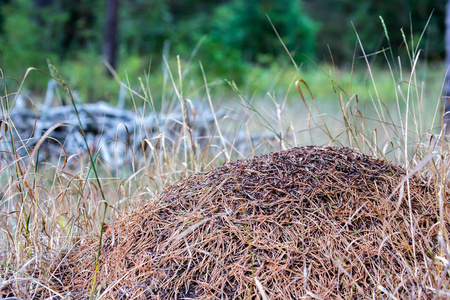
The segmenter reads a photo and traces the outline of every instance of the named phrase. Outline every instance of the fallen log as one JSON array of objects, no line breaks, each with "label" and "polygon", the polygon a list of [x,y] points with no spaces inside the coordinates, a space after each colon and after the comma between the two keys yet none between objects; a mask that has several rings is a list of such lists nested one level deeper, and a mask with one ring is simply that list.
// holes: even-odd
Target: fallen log
[{"label": "fallen log", "polygon": [[[27,109],[13,109],[8,113],[4,114],[1,119],[2,132],[6,132],[9,128],[13,134],[4,134],[1,147],[4,153],[12,153],[9,144],[14,141],[19,157],[28,156],[46,132],[47,137],[40,147],[39,160],[51,160],[87,151],[86,143],[92,152],[99,151],[100,157],[104,162],[122,166],[127,159],[133,159],[130,155],[136,156],[142,148],[142,142],[162,135],[166,140],[177,141],[185,129],[192,135],[195,144],[200,142],[201,137],[212,135],[214,123],[214,116],[203,108],[201,103],[197,103],[196,112],[188,111],[183,119],[183,110],[179,107],[172,113],[144,113],[143,108],[135,112],[121,108],[114,107],[106,102],[79,104],[76,108],[70,105],[33,110]],[[50,132],[47,132],[56,124],[60,124]],[[224,113],[220,112],[215,115],[220,118]]]}]

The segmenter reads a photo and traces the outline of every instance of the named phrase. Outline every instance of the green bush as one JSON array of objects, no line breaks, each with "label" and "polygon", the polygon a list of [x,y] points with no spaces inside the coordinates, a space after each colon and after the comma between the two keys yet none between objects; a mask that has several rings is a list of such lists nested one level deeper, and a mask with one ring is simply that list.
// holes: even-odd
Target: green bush
[{"label": "green bush", "polygon": [[217,9],[213,18],[214,22],[212,27],[211,38],[218,43],[237,50],[242,53],[242,57],[245,61],[266,64],[271,62],[281,55],[286,55],[284,49],[268,19],[268,16],[288,49],[294,54],[296,60],[304,60],[303,54],[313,58],[315,46],[314,40],[315,38],[316,26],[304,12],[300,1],[292,0],[283,0],[279,1],[269,0],[262,1],[258,0],[241,1],[235,0],[229,4],[221,6]]},{"label": "green bush", "polygon": [[[54,55],[45,49],[45,44],[42,39],[42,32],[35,24],[31,17],[33,6],[29,1],[19,0],[16,2],[11,2],[11,4],[0,6],[1,11],[0,16],[5,16],[2,20],[2,35],[0,35],[0,52],[2,65],[1,66],[5,76],[11,77],[20,81],[28,67],[34,67],[46,70],[45,57],[54,58]],[[45,79],[38,75],[39,79],[33,85],[41,86],[45,85]]]}]

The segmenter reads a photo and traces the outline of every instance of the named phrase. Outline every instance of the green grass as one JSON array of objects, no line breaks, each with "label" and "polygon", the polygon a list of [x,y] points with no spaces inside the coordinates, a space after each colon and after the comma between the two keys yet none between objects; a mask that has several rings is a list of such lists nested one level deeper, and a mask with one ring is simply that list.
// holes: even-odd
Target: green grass
[{"label": "green grass", "polygon": [[[298,72],[293,66],[288,56],[268,66],[244,65],[238,79],[231,74],[217,74],[213,66],[204,65],[204,70],[214,95],[213,99],[215,103],[228,102],[237,96],[229,87],[225,80],[235,81],[241,91],[249,98],[260,100],[268,97],[267,93],[274,94],[278,97],[283,97],[294,80],[301,78],[307,82],[316,99],[327,102],[335,102],[338,94],[342,92],[349,95],[358,94],[361,101],[370,101],[370,94],[374,95],[375,89],[363,57],[356,57],[345,66],[337,67],[330,64],[307,61],[299,66]],[[171,101],[174,96],[169,70],[177,70],[179,60],[181,65],[185,93],[191,99],[201,99],[205,97],[203,78],[198,59],[186,57],[168,57],[166,63],[162,58],[158,61],[134,57],[125,58],[116,71],[116,79],[105,76],[109,72],[99,56],[87,53],[57,66],[66,82],[82,101],[89,102],[105,101],[112,104],[116,104],[120,89],[117,80],[137,91],[141,91],[142,82],[151,92],[156,108],[160,109],[164,104]],[[393,90],[397,89],[396,84],[400,82],[404,91],[407,87],[409,64],[407,55],[403,58],[401,75],[392,64],[392,75],[386,63],[379,62],[386,59],[381,52],[369,58],[375,79],[377,92],[384,104],[391,104],[396,102]],[[443,63],[435,62],[429,64],[425,61],[419,60],[415,75],[418,81],[426,84],[424,99],[436,99],[439,95],[445,70]],[[46,78],[32,72],[24,84],[25,89],[35,102],[39,103],[45,94]],[[13,91],[19,88],[21,77],[7,79],[9,89]],[[128,92],[127,103],[129,108],[133,107],[133,102]],[[288,96],[288,101],[296,101],[297,96],[293,94]],[[15,70],[14,74],[25,73],[26,67],[21,72]],[[396,83],[391,79],[395,76]]]}]

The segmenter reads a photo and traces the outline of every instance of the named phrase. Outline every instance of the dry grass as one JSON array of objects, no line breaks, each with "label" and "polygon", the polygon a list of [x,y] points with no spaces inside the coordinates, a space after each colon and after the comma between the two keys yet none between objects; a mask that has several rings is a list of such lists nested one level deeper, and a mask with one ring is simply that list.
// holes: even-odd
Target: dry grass
[{"label": "dry grass", "polygon": [[[239,103],[235,111],[214,119],[215,129],[207,136],[197,137],[191,134],[196,122],[191,123],[185,75],[178,64],[179,79],[166,69],[168,81],[172,83],[167,108],[180,107],[184,117],[178,137],[169,141],[163,132],[143,133],[145,149],[141,154],[133,153],[124,166],[111,172],[97,154],[84,151],[54,163],[38,161],[38,149],[27,149],[28,136],[5,142],[8,137],[14,137],[14,125],[8,117],[17,95],[24,92],[20,89],[11,93],[4,88],[1,97],[2,106],[0,179],[1,183],[0,218],[0,297],[19,297],[23,299],[115,298],[184,299],[196,298],[241,299],[361,298],[390,299],[444,299],[450,297],[450,258],[448,188],[449,154],[448,141],[440,132],[440,99],[424,99],[426,84],[417,80],[416,67],[420,52],[413,49],[410,69],[404,78],[392,72],[394,107],[386,107],[377,90],[376,78],[367,59],[370,82],[365,101],[341,88],[331,75],[338,105],[330,108],[314,100],[305,81],[294,78],[282,99],[269,93],[270,107],[245,96],[231,83]],[[135,106],[140,100],[147,109],[154,107],[147,77],[140,81],[139,89],[126,85]],[[205,96],[202,100],[214,112],[218,108],[205,76]],[[270,139],[253,139],[255,133]],[[300,98],[301,107],[290,100]],[[310,144],[319,146],[295,148]]]}]

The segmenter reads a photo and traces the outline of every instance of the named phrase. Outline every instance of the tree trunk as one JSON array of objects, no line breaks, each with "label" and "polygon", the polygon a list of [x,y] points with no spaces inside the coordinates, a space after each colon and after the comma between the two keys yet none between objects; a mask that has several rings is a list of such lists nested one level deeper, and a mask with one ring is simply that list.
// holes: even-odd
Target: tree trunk
[{"label": "tree trunk", "polygon": [[[103,51],[104,59],[111,65],[114,70],[117,64],[117,58],[118,36],[118,14],[120,3],[119,5],[119,0],[107,0],[106,22],[105,27],[105,38],[104,42]],[[109,71],[108,73],[111,77],[112,76]]]},{"label": "tree trunk", "polygon": [[445,79],[445,83],[443,93],[443,97],[445,112],[443,119],[443,125],[445,129],[445,134],[448,135],[450,134],[450,76],[450,72],[449,74],[450,68],[450,1],[448,1],[446,7],[446,18],[445,22],[446,26],[445,36],[446,56],[446,61],[445,61],[447,69],[447,74]]}]

